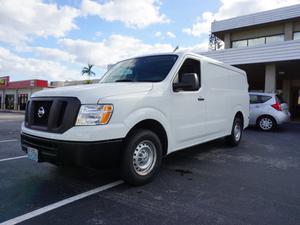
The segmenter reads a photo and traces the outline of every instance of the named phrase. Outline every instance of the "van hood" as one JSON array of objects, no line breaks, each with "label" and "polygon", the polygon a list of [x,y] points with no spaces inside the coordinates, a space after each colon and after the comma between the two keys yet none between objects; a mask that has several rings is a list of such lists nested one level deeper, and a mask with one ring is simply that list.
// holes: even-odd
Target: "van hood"
[{"label": "van hood", "polygon": [[129,94],[143,92],[147,92],[152,89],[153,85],[152,83],[101,83],[97,84],[91,84],[72,86],[56,88],[46,89],[35,93],[30,97],[76,97],[80,100],[82,104],[95,104],[100,99],[106,98],[108,97]]}]

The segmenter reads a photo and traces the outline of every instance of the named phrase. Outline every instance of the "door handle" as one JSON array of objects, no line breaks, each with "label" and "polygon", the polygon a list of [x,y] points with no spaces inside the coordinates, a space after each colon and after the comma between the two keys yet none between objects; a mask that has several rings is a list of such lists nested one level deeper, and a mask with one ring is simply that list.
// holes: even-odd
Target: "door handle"
[{"label": "door handle", "polygon": [[201,97],[198,97],[198,101],[204,101],[205,99]]}]

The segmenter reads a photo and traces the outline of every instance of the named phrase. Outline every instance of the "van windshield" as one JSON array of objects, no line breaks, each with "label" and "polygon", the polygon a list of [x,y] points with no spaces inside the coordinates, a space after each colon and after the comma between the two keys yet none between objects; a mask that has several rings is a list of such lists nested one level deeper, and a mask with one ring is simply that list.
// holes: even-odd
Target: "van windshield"
[{"label": "van windshield", "polygon": [[164,80],[168,74],[175,63],[178,57],[177,55],[159,55],[157,56],[149,56],[136,58],[122,61],[114,65],[111,69],[107,71],[100,83],[126,82],[159,82]]}]

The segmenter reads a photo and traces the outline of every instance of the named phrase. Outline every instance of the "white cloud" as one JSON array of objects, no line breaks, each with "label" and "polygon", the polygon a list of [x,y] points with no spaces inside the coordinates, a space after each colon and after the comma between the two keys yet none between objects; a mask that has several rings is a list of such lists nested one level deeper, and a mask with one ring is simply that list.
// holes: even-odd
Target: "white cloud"
[{"label": "white cloud", "polygon": [[98,32],[95,32],[95,36],[98,37],[102,36],[104,34],[100,31],[96,31]]},{"label": "white cloud", "polygon": [[0,70],[1,74],[10,75],[15,75],[22,76],[22,79],[45,79],[56,80],[75,79],[80,76],[80,71],[76,71],[69,68],[57,62],[52,61],[48,60],[44,60],[33,58],[24,58],[17,55],[5,48],[0,47],[0,62],[1,66]]},{"label": "white cloud", "polygon": [[195,46],[187,47],[186,49],[193,52],[199,53],[208,51],[208,44],[205,40],[205,42],[203,42],[199,44],[193,45]]},{"label": "white cloud", "polygon": [[194,24],[193,24],[191,28],[185,28],[184,27],[183,32],[193,36],[195,36],[199,37],[204,34],[209,34],[211,25],[212,21],[213,23],[214,17],[213,13],[209,12],[204,12],[200,18],[197,18],[197,22]]},{"label": "white cloud", "polygon": [[155,33],[155,37],[161,37],[162,36],[162,32],[159,31]]},{"label": "white cloud", "polygon": [[53,48],[37,47],[28,47],[27,50],[31,52],[38,58],[48,60],[58,61],[62,61],[70,63],[74,63],[76,57],[73,55],[68,53],[68,52],[58,49]]},{"label": "white cloud", "polygon": [[65,36],[66,32],[77,28],[76,23],[75,25],[74,20],[79,14],[79,10],[68,6],[59,7],[55,4],[50,4],[44,3],[40,0],[26,0],[22,1],[18,0],[1,0],[0,15],[0,41],[8,43],[16,44],[29,41],[34,37],[49,37],[47,36],[61,37]]},{"label": "white cloud", "polygon": [[155,32],[154,36],[163,40],[164,39],[169,38],[173,39],[176,38],[176,35],[173,33],[169,31],[165,32],[165,33],[158,31],[159,32]]},{"label": "white cloud", "polygon": [[128,27],[135,28],[142,28],[152,24],[163,23],[168,23],[169,19],[163,14],[159,12],[161,2],[158,0],[113,0],[107,1],[103,3],[99,3],[91,0],[83,0],[82,3],[81,8],[83,15],[91,15],[98,16],[103,19],[109,21],[120,21]]},{"label": "white cloud", "polygon": [[91,63],[104,68],[109,64],[112,64],[123,59],[143,54],[162,52],[168,52],[173,50],[172,46],[168,44],[147,44],[138,39],[131,37],[119,35],[111,35],[109,38],[105,39],[100,42],[93,42],[79,39],[75,40],[66,38],[60,40],[59,42],[63,49],[73,55],[76,55],[76,61],[82,63],[82,64]]},{"label": "white cloud", "polygon": [[166,36],[170,38],[176,38],[176,35],[173,33],[169,31],[167,33],[166,31]]},{"label": "white cloud", "polygon": [[211,23],[215,20],[221,20],[243,15],[254,13],[262,11],[269,10],[282,7],[300,3],[300,0],[241,0],[221,0],[221,6],[216,13],[208,12],[204,12],[190,28],[185,28],[182,30],[183,32],[193,36],[199,37],[203,35],[206,35],[210,33],[210,29]]}]

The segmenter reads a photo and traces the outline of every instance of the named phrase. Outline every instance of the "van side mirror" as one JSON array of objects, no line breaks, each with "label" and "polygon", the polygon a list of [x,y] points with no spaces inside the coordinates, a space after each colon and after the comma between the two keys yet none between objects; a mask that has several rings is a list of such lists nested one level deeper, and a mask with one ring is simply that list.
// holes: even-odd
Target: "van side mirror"
[{"label": "van side mirror", "polygon": [[177,92],[182,91],[195,91],[199,90],[200,86],[200,83],[198,75],[195,73],[183,73],[185,74],[181,74],[179,78],[179,82],[177,83],[173,83],[173,91]]}]

